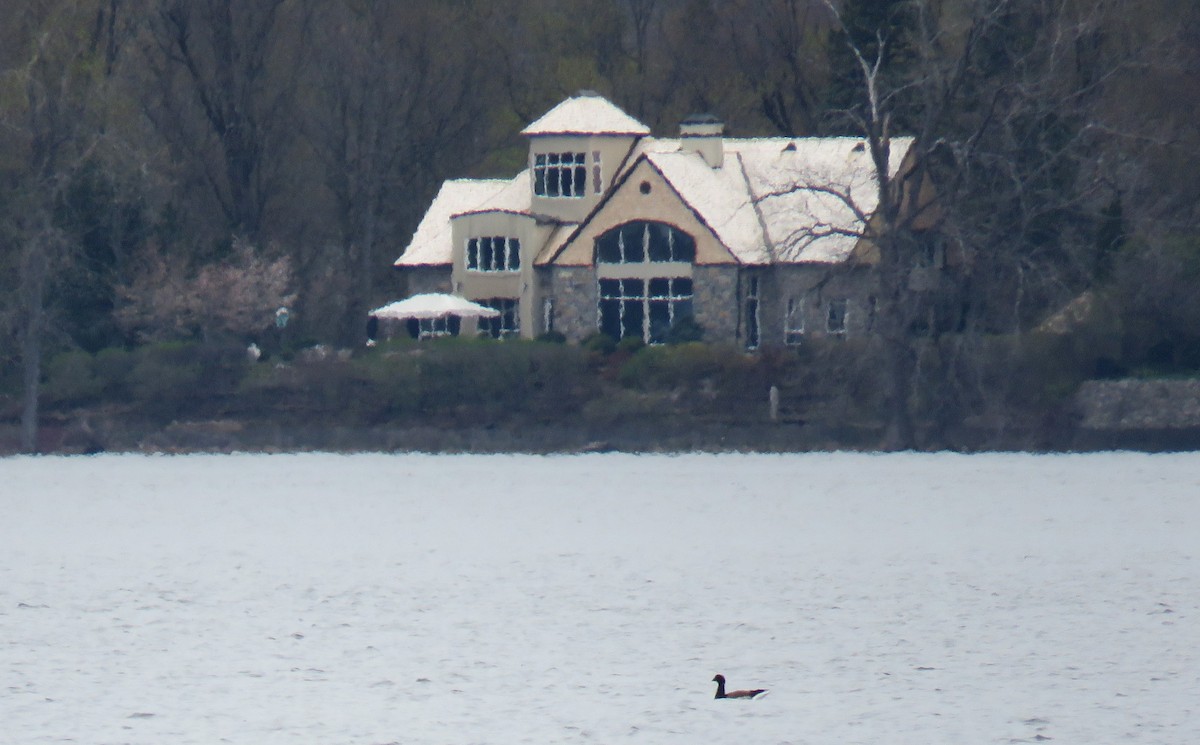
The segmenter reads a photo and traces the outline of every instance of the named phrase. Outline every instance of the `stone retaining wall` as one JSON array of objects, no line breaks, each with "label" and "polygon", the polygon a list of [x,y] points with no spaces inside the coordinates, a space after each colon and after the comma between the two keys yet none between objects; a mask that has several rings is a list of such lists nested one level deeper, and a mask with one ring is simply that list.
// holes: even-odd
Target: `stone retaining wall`
[{"label": "stone retaining wall", "polygon": [[1200,428],[1200,379],[1162,380],[1131,380],[1089,381],[1082,385],[1076,397],[1076,402],[1081,418],[1081,426],[1086,429],[1104,431],[1174,430]]}]

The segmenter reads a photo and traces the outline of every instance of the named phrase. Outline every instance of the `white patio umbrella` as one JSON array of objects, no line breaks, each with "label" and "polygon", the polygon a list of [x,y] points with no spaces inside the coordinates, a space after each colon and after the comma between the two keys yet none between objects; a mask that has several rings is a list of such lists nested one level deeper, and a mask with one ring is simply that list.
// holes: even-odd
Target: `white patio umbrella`
[{"label": "white patio umbrella", "polygon": [[403,300],[393,302],[372,311],[368,314],[381,319],[432,319],[453,316],[464,318],[493,318],[500,315],[499,311],[454,295],[435,293],[427,293],[412,296]]}]

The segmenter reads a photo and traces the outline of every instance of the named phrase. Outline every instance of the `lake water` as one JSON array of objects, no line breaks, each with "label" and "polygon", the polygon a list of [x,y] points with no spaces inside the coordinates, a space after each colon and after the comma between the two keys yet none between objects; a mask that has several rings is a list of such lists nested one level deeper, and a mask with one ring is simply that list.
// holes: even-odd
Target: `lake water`
[{"label": "lake water", "polygon": [[[1111,453],[1082,455],[596,455],[574,456],[292,455],[98,456],[0,459],[0,743],[246,743],[769,743],[1194,743],[1200,741],[1200,565],[1200,454],[1155,455]],[[770,695],[754,701],[714,701],[712,678],[721,671],[732,688],[767,687]]]}]

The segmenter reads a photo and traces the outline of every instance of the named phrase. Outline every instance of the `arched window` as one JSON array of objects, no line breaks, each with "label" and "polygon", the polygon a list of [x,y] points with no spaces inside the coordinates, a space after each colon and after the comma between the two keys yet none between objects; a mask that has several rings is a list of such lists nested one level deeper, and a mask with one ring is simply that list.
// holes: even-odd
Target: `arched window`
[{"label": "arched window", "polygon": [[596,256],[599,291],[598,327],[600,331],[616,339],[635,337],[649,343],[665,342],[671,328],[681,321],[692,317],[693,285],[691,265],[695,258],[695,241],[691,236],[665,223],[636,221],[613,228],[596,239]]},{"label": "arched window", "polygon": [[681,262],[692,263],[695,259],[695,241],[691,236],[665,223],[642,221],[635,221],[611,229],[596,239],[596,262],[612,264],[656,262]]}]

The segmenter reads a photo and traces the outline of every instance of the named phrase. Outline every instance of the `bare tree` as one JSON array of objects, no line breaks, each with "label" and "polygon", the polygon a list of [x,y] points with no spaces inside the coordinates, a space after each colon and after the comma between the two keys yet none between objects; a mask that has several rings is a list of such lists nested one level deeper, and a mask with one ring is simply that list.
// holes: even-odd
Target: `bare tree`
[{"label": "bare tree", "polygon": [[[476,26],[467,9],[437,4],[410,6],[379,0],[333,2],[322,5],[310,26],[312,54],[304,76],[314,97],[301,122],[307,140],[319,160],[324,185],[331,196],[337,229],[339,272],[348,277],[344,298],[326,300],[343,321],[333,331],[346,342],[361,337],[368,307],[379,300],[380,278],[388,275],[396,246],[405,243],[401,230],[414,226],[418,210],[443,177],[472,165],[483,145],[469,145],[487,136],[489,103],[480,80],[483,61],[479,51],[460,41]],[[317,278],[329,257],[318,251],[297,267],[302,278]]]},{"label": "bare tree", "polygon": [[30,6],[20,20],[25,29],[23,52],[13,67],[0,71],[0,96],[9,104],[0,108],[0,153],[13,170],[0,181],[0,264],[8,264],[8,307],[3,309],[15,330],[22,373],[21,446],[29,452],[36,449],[39,420],[40,383],[43,349],[50,326],[51,302],[48,291],[54,272],[59,271],[71,248],[55,221],[55,211],[74,175],[90,160],[102,138],[97,102],[106,83],[92,64],[94,57],[79,40],[87,37],[88,8],[67,2]]},{"label": "bare tree", "polygon": [[729,37],[734,45],[732,58],[741,69],[746,85],[755,91],[761,114],[779,134],[786,136],[810,135],[818,131],[829,80],[828,43],[833,20],[827,6],[818,0],[737,0],[726,5],[729,15]]},{"label": "bare tree", "polygon": [[[1080,41],[1088,38],[1110,6],[1082,11],[1047,0],[974,0],[943,16],[933,0],[919,0],[911,5],[915,27],[904,30],[918,57],[908,74],[896,77],[886,66],[890,29],[880,29],[869,48],[843,36],[859,70],[857,100],[838,113],[863,140],[873,167],[875,205],[868,216],[848,190],[814,184],[797,186],[828,191],[858,214],[878,282],[875,330],[884,347],[887,427],[882,446],[896,450],[917,446],[923,349],[944,330],[1018,333],[1036,314],[1080,285],[1079,252],[1089,246],[1087,212],[1103,202],[1107,181],[1100,169],[1087,167],[1097,142],[1095,98],[1111,75],[1111,60],[1079,76]],[[939,283],[919,281],[933,255],[951,265]],[[893,146],[898,135],[913,137],[904,163],[895,170]],[[900,113],[911,131],[895,132]],[[840,23],[837,5],[827,0],[827,6]],[[932,183],[937,200],[924,199]]]},{"label": "bare tree", "polygon": [[143,87],[143,107],[165,140],[186,160],[195,181],[219,209],[226,225],[222,231],[258,239],[270,201],[280,187],[282,158],[292,133],[290,116],[295,87],[300,21],[293,17],[304,9],[294,0],[149,0],[147,23],[150,43],[143,56],[152,82]]}]

